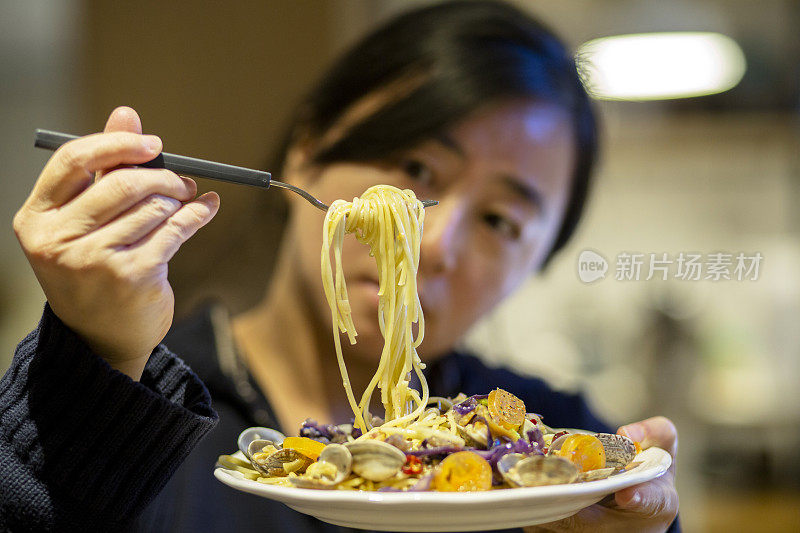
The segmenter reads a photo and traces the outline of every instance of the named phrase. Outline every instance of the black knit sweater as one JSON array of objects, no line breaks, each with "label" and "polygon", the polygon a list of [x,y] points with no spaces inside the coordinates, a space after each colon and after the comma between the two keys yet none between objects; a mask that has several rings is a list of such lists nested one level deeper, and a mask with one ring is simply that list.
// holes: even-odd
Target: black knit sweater
[{"label": "black knit sweater", "polygon": [[139,383],[113,369],[94,353],[46,307],[41,322],[18,346],[11,366],[0,382],[0,530],[25,531],[114,530],[140,513],[165,484],[182,460],[217,422],[206,387],[184,363],[162,346],[154,350]]}]

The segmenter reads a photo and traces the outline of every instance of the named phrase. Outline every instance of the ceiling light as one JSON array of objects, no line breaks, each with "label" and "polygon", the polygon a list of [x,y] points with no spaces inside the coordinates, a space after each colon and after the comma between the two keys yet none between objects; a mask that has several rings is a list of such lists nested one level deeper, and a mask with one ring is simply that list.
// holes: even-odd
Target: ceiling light
[{"label": "ceiling light", "polygon": [[734,88],[743,77],[746,67],[744,54],[736,42],[725,35],[708,32],[669,32],[612,36],[593,40],[583,44],[578,51],[579,61],[587,76],[587,88],[595,98],[610,100],[653,100],[691,97],[718,93]]}]

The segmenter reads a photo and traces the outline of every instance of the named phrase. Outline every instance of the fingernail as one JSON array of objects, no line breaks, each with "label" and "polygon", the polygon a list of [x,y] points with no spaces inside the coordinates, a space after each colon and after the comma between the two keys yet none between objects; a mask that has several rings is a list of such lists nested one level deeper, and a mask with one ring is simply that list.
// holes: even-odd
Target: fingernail
[{"label": "fingernail", "polygon": [[183,183],[187,189],[189,191],[194,195],[197,191],[197,187],[196,183],[193,179],[182,176],[180,176],[181,179]]},{"label": "fingernail", "polygon": [[627,505],[632,507],[637,505],[641,503],[642,498],[639,492],[634,492],[633,496],[632,497],[629,501]]},{"label": "fingernail", "polygon": [[219,206],[220,202],[219,196],[214,192],[205,193],[198,198],[200,200],[211,209],[215,209]]},{"label": "fingernail", "polygon": [[633,424],[620,428],[619,433],[624,435],[637,442],[642,442],[644,438],[644,429],[640,425],[634,424]]},{"label": "fingernail", "polygon": [[154,154],[160,153],[162,147],[162,143],[161,139],[157,136],[153,135],[143,135],[142,141],[145,148],[149,151]]}]

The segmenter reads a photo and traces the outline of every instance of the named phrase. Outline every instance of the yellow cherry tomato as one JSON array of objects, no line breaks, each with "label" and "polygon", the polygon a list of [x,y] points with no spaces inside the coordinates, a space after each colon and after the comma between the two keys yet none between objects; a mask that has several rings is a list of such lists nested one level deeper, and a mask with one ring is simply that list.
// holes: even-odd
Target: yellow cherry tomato
[{"label": "yellow cherry tomato", "polygon": [[318,441],[304,437],[287,437],[283,443],[283,448],[288,449],[293,449],[311,459],[316,460],[319,456],[326,445]]},{"label": "yellow cherry tomato", "polygon": [[502,389],[495,389],[488,394],[487,405],[490,414],[496,423],[508,429],[516,429],[524,422],[525,418],[526,409],[523,401],[514,395]]},{"label": "yellow cherry tomato", "polygon": [[435,490],[451,492],[481,491],[491,489],[492,483],[492,469],[490,465],[485,459],[470,451],[461,451],[449,455],[440,463],[434,476],[433,485]]},{"label": "yellow cherry tomato", "polygon": [[592,435],[578,434],[573,434],[566,437],[560,449],[554,452],[555,455],[566,458],[578,467],[578,469],[584,472],[605,467],[606,463],[605,451],[601,442],[598,438]]}]

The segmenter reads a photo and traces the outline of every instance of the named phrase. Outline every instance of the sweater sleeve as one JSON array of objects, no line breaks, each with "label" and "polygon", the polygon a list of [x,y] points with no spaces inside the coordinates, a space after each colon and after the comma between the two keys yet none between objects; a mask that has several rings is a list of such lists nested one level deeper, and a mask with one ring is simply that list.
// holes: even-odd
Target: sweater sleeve
[{"label": "sweater sleeve", "polygon": [[154,350],[139,383],[113,369],[57,318],[48,305],[39,326],[18,345],[12,364],[0,382],[0,530],[105,530],[128,523],[160,490],[185,457],[217,421],[207,390],[197,376],[178,358],[161,344]]}]

